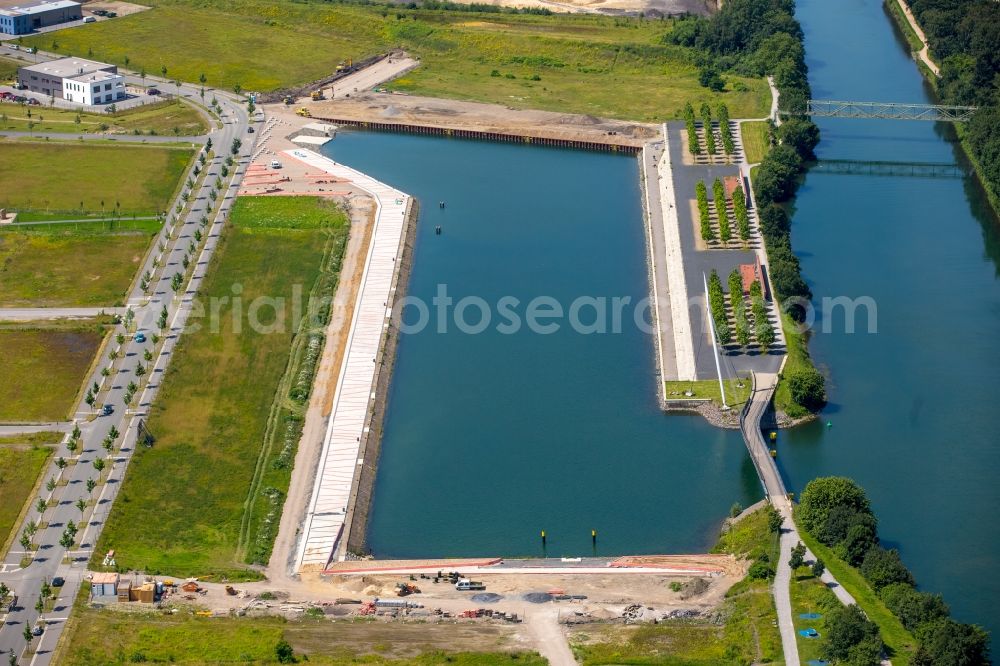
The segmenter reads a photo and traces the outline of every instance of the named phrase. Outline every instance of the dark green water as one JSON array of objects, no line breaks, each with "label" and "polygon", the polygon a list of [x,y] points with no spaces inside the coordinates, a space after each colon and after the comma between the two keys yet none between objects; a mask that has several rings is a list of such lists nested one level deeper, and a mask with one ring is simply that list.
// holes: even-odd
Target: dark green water
[{"label": "dark green water", "polygon": [[[625,320],[621,333],[581,335],[564,326],[555,334],[502,334],[493,327],[478,335],[432,329],[401,337],[368,536],[374,553],[392,557],[542,554],[539,531],[547,530],[549,556],[590,555],[590,529],[599,530],[599,553],[643,553],[700,550],[714,542],[718,525],[733,502],[752,503],[762,492],[739,434],[714,429],[697,417],[663,415],[657,407],[652,338]],[[548,295],[567,305],[577,296],[646,298],[648,286],[636,158],[573,151],[411,136],[347,133],[329,144],[329,155],[416,196],[423,203],[409,294],[430,301],[441,283],[455,299],[476,295],[491,303],[506,295],[526,301]]]},{"label": "dark green water", "polygon": [[[858,334],[845,334],[842,314],[833,318],[832,334],[816,333],[810,348],[819,363],[829,368],[831,405],[824,416],[834,424],[830,430],[818,424],[782,435],[780,462],[794,489],[818,475],[843,474],[861,481],[873,500],[883,538],[898,548],[923,588],[942,593],[960,619],[980,623],[996,633],[1000,626],[995,608],[1000,591],[995,572],[1000,562],[1000,522],[995,518],[1000,496],[996,393],[1000,364],[996,343],[1000,333],[1000,293],[997,228],[975,186],[968,181],[824,175],[812,172],[798,195],[792,240],[818,304],[824,296],[871,296],[878,305],[878,334],[868,335],[862,318]],[[814,98],[930,103],[919,74],[878,0],[799,0],[797,13],[805,31],[806,52]],[[955,160],[952,145],[944,141],[933,123],[826,119],[819,122],[822,131],[821,158],[948,162]]]}]

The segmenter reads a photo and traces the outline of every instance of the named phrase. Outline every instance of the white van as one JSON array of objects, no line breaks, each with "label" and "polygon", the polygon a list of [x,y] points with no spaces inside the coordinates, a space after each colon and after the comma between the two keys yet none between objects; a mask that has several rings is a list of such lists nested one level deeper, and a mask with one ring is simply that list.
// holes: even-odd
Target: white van
[{"label": "white van", "polygon": [[88,16],[83,19],[84,24],[85,23],[91,23],[96,22],[97,19],[93,16]]}]

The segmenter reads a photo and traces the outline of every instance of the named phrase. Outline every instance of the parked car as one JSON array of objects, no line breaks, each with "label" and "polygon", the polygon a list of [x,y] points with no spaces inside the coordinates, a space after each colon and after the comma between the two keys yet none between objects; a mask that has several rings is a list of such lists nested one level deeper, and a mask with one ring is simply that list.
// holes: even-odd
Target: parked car
[{"label": "parked car", "polygon": [[272,160],[270,163],[270,167],[273,169],[278,169],[282,168],[282,163],[277,160]]},{"label": "parked car", "polygon": [[254,133],[255,131],[253,127],[251,126],[249,126],[248,129],[248,133]]},{"label": "parked car", "polygon": [[88,16],[83,19],[84,24],[85,23],[92,23],[96,22],[97,19],[93,16]]},{"label": "parked car", "polygon": [[161,94],[159,90],[156,88],[150,88],[146,90],[147,94],[152,96],[159,95]]},{"label": "parked car", "polygon": [[51,586],[56,587],[62,587],[65,583],[64,578],[58,576],[53,578],[51,582]]},{"label": "parked car", "polygon": [[26,102],[30,105],[36,106],[40,106],[40,103],[37,99],[33,98],[28,98]]},{"label": "parked car", "polygon": [[44,627],[40,625],[36,625],[32,630],[32,635],[38,637],[36,636],[41,636],[44,632]]}]

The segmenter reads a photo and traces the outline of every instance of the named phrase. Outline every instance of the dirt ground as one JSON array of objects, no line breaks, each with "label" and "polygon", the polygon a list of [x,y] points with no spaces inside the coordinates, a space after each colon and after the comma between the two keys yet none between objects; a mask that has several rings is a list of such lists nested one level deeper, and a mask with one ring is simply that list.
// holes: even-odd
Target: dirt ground
[{"label": "dirt ground", "polygon": [[613,135],[615,144],[639,146],[658,136],[660,129],[658,125],[598,118],[590,116],[534,110],[517,110],[498,105],[389,93],[366,92],[362,89],[349,97],[308,103],[311,113],[318,118],[407,124],[514,134],[534,137],[586,141],[607,141]]},{"label": "dirt ground", "polygon": [[559,1],[545,0],[484,0],[486,4],[514,7],[546,8],[554,12],[581,12],[594,13],[598,12],[611,14],[630,13],[636,14],[642,12],[648,15],[673,15],[687,13],[706,15],[711,7],[716,7],[714,0],[563,0]]},{"label": "dirt ground", "polygon": [[101,10],[116,12],[118,17],[126,16],[150,9],[150,7],[123,1],[113,0],[101,0],[99,1],[86,3],[83,8],[88,11]]}]

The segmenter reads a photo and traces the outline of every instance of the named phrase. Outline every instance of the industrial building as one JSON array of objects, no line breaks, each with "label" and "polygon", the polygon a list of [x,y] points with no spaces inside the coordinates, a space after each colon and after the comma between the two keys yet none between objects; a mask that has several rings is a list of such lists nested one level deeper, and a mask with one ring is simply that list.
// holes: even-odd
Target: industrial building
[{"label": "industrial building", "polygon": [[117,66],[79,58],[70,57],[22,67],[18,70],[18,81],[25,89],[83,105],[93,105],[111,103],[126,98],[125,78],[117,73]]},{"label": "industrial building", "polygon": [[70,0],[0,0],[0,32],[13,35],[19,35],[28,34],[36,30],[68,22],[82,19],[81,3]]}]

